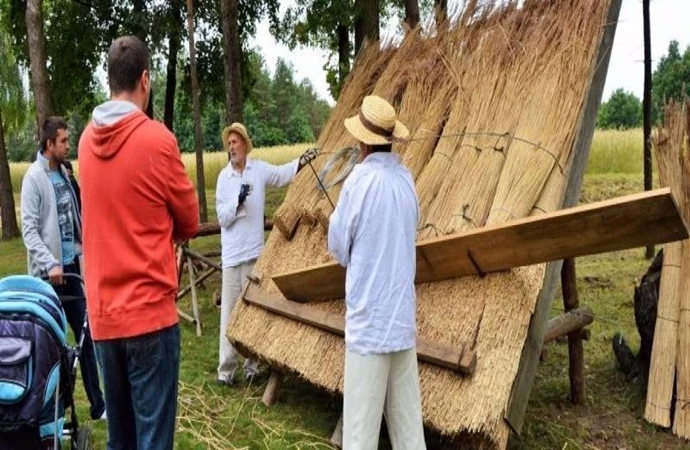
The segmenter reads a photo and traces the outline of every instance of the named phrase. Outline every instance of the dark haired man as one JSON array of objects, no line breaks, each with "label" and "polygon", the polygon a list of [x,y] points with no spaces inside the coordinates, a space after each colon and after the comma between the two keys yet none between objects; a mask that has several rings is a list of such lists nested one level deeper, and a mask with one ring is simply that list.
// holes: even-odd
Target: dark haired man
[{"label": "dark haired man", "polygon": [[[43,123],[41,133],[41,146],[35,162],[31,165],[22,182],[21,201],[22,233],[28,256],[28,271],[32,276],[47,277],[59,295],[77,297],[63,303],[65,314],[76,338],[81,335],[86,315],[86,304],[81,281],[63,274],[81,274],[80,258],[82,237],[81,230],[81,220],[77,198],[66,171],[62,166],[66,159],[70,149],[67,123],[61,117],[49,117]],[[96,359],[92,339],[87,327],[83,341],[80,367],[86,393],[91,405],[90,414],[93,419],[105,418],[105,407],[99,381]]]},{"label": "dark haired man", "polygon": [[149,104],[151,83],[149,53],[143,42],[133,35],[114,40],[108,52],[108,80],[111,93],[110,100],[96,108],[79,144],[82,199],[84,210],[83,228],[87,294],[90,320],[104,379],[108,420],[108,449],[173,449],[180,353],[180,333],[176,308],[177,278],[173,240],[184,240],[196,235],[199,223],[199,211],[195,190],[185,171],[175,137],[159,122],[151,120],[144,112]]}]

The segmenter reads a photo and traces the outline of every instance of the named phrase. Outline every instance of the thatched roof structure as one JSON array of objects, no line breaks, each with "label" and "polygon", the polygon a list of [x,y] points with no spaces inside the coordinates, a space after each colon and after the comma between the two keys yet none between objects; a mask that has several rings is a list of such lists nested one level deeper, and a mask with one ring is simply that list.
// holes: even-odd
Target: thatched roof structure
[{"label": "thatched roof structure", "polygon": [[[357,112],[363,96],[373,92],[391,101],[414,136],[410,142],[394,146],[415,176],[422,216],[418,240],[559,209],[562,202],[576,140],[607,19],[609,0],[531,0],[519,9],[516,2],[469,2],[459,19],[444,31],[426,37],[419,32],[410,32],[397,48],[372,44],[361,53],[331,117],[317,143],[322,152],[333,152],[355,143],[345,130],[342,119]],[[477,371],[470,377],[420,363],[424,424],[473,448],[505,448],[510,429],[504,420],[535,306],[544,281],[544,264],[486,276],[470,277],[417,286],[417,334],[427,340],[451,345],[468,344],[477,352]],[[344,339],[238,301],[227,334],[242,349],[330,391],[343,391]],[[269,276],[331,260],[326,250],[326,231],[317,216],[331,211],[310,170],[303,170],[288,191],[285,202],[274,218],[281,231],[275,228],[255,269],[262,274],[261,290],[280,295]],[[315,304],[311,307],[344,314],[343,300]],[[334,202],[340,190],[337,186],[328,191]],[[317,171],[328,158],[319,157],[316,166]]]}]

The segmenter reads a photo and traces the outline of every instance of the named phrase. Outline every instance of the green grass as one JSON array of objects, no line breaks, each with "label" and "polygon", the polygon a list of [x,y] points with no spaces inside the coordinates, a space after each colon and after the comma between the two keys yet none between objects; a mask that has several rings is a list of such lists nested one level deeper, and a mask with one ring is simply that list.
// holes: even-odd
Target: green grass
[{"label": "green grass", "polygon": [[[633,289],[650,262],[644,259],[642,248],[577,259],[577,281],[581,303],[591,306],[597,316],[591,328],[591,338],[585,345],[587,400],[585,406],[572,406],[568,400],[567,345],[560,343],[549,344],[546,360],[540,363],[527,412],[522,437],[513,439],[510,449],[580,449],[677,450],[690,448],[685,442],[647,423],[641,418],[644,406],[644,394],[641,386],[630,382],[617,370],[611,347],[611,338],[617,332],[623,332],[634,348],[639,344],[633,313]],[[245,384],[227,390],[214,386],[220,318],[212,300],[213,291],[220,287],[220,276],[213,276],[200,291],[200,310],[204,335],[196,338],[192,324],[182,322],[182,359],[180,373],[179,416],[176,441],[178,449],[236,448],[323,448],[339,415],[341,401],[296,378],[288,378],[284,384],[280,401],[269,410],[260,403],[263,386],[249,387]],[[589,202],[641,191],[641,174],[587,174],[582,195],[583,201]],[[0,243],[0,276],[24,272],[26,263],[22,240]],[[202,251],[219,251],[218,236],[193,240],[193,248]],[[274,189],[267,192],[267,216],[271,216],[283,198],[284,190]],[[76,391],[80,419],[88,418],[88,406],[80,380]],[[105,428],[103,423],[92,423],[95,429],[96,450],[105,448]],[[214,214],[214,191],[207,191],[210,216]],[[556,297],[552,314],[559,314],[562,309],[562,300]],[[181,308],[191,312],[191,300],[187,297],[180,302]],[[223,437],[225,443],[214,446],[209,436]]]}]

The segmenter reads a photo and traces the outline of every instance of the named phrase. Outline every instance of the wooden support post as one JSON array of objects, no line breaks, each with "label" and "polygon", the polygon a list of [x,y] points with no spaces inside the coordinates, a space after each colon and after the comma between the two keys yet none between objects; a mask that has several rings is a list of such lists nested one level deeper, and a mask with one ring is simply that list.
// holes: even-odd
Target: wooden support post
[{"label": "wooden support post", "polygon": [[341,414],[339,419],[334,430],[330,439],[329,438],[329,443],[337,449],[342,449],[343,433],[343,415]]},{"label": "wooden support post", "polygon": [[[577,330],[568,334],[569,366],[569,372],[571,392],[571,401],[575,404],[585,404],[586,391],[584,373],[584,353],[582,340]],[[575,259],[565,259],[561,271],[561,280],[564,306],[566,313],[579,307],[579,302],[576,283]]]},{"label": "wooden support post", "polygon": [[262,402],[265,406],[270,407],[276,402],[278,397],[280,393],[280,389],[284,378],[283,374],[276,370],[272,369],[269,379],[262,398]]},{"label": "wooden support post", "polygon": [[[197,285],[201,283],[211,276],[211,275],[217,271],[215,268],[210,268],[209,270],[202,274],[199,278],[195,280],[195,284]],[[177,299],[178,301],[187,295],[191,290],[191,285],[190,285],[179,291],[177,295]]]},{"label": "wooden support post", "polygon": [[183,244],[185,243],[181,244],[176,247],[177,259],[177,267],[178,287],[181,282],[182,278],[182,274],[184,269],[184,255],[183,248],[185,244]]},{"label": "wooden support post", "polygon": [[196,322],[196,333],[198,337],[201,336],[201,325],[199,317],[198,306],[198,299],[196,289],[196,284],[193,265],[192,258],[189,256],[187,256],[187,263],[189,271],[190,283],[192,298],[193,315]]}]

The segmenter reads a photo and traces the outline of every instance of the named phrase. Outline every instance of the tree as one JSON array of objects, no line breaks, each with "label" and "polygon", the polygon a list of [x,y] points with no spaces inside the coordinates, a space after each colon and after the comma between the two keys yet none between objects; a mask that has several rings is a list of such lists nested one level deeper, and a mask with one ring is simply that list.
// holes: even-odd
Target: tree
[{"label": "tree", "polygon": [[[651,142],[651,104],[652,76],[650,15],[650,0],[643,0],[642,4],[643,10],[644,57],[644,81],[643,104],[643,153],[644,188],[647,192],[652,189],[652,165]],[[654,257],[654,245],[646,246],[646,258],[650,259]]]},{"label": "tree", "polygon": [[4,31],[0,29],[0,221],[2,228],[2,240],[14,238],[20,235],[17,223],[5,135],[6,131],[18,128],[21,126],[26,114],[26,107],[25,96],[20,73],[11,50],[11,45],[7,36]]},{"label": "tree", "polygon": [[177,65],[179,53],[181,46],[182,29],[184,28],[182,17],[182,0],[170,0],[166,16],[168,28],[168,52],[167,73],[165,89],[164,122],[166,126],[170,131],[174,131],[174,107],[177,84]]},{"label": "tree", "polygon": [[379,0],[354,0],[354,21],[355,43],[355,53],[359,52],[365,40],[375,41],[379,39],[380,33],[380,5]]},{"label": "tree", "polygon": [[226,85],[226,123],[243,122],[242,111],[241,74],[242,48],[240,40],[238,0],[221,0],[223,39],[224,54],[223,57]]},{"label": "tree", "polygon": [[417,0],[404,0],[405,12],[405,21],[410,29],[414,29],[418,24],[420,20],[419,4]]},{"label": "tree", "polygon": [[203,224],[208,221],[206,202],[203,151],[203,142],[201,126],[201,115],[199,101],[199,90],[196,69],[194,34],[193,0],[187,0],[187,18],[188,36],[190,59],[192,86],[192,94],[194,117],[194,128],[197,174],[197,186],[200,214],[200,220]]},{"label": "tree", "polygon": [[[673,99],[681,101],[684,95],[690,94],[690,45],[681,56],[678,42],[674,40],[670,42],[667,55],[662,56],[652,78],[652,85],[653,119],[658,122],[661,118],[664,110],[665,103]],[[685,91],[682,89],[685,85]]]},{"label": "tree", "polygon": [[53,109],[49,76],[48,75],[44,33],[43,26],[42,0],[27,0],[26,7],[25,18],[28,42],[28,50],[30,62],[31,79],[37,115],[37,122],[39,126],[43,123],[45,119],[53,114]]},{"label": "tree", "polygon": [[623,129],[636,128],[640,126],[642,122],[642,113],[641,102],[633,93],[627,92],[623,89],[619,87],[611,96],[608,101],[604,102],[600,107],[597,122],[597,127],[605,129],[613,128],[616,129]]}]

